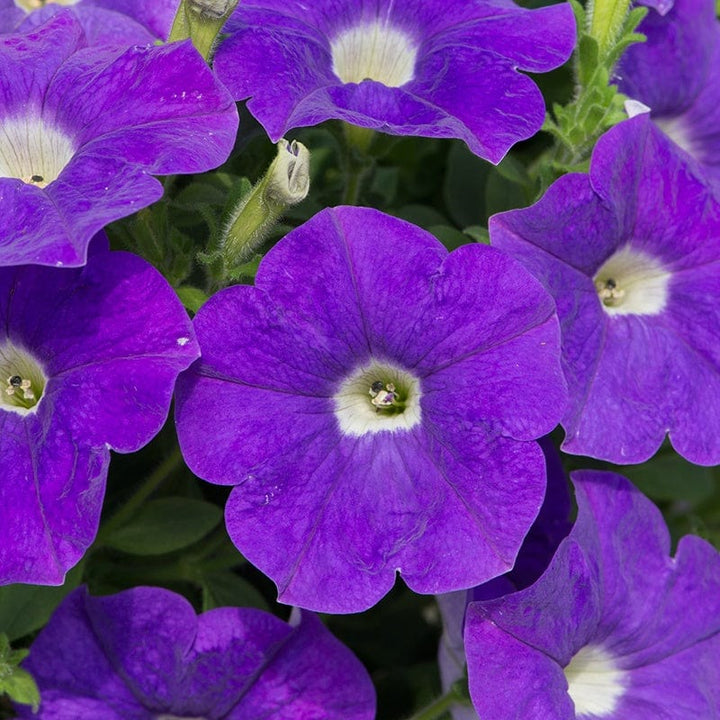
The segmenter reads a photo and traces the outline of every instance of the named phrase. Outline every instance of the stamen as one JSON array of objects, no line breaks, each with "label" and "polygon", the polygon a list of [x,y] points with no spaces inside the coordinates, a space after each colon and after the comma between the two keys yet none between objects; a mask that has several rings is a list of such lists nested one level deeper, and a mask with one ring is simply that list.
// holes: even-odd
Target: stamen
[{"label": "stamen", "polygon": [[383,384],[382,381],[375,381],[371,387],[369,393],[371,397],[371,402],[376,408],[376,412],[379,412],[381,409],[400,406],[399,400],[399,396],[396,390],[394,383]]},{"label": "stamen", "polygon": [[334,397],[335,414],[343,434],[358,437],[374,432],[407,430],[420,423],[421,413],[420,401],[421,395],[419,379],[405,370],[386,362],[372,361],[366,366],[359,368],[343,381]]},{"label": "stamen", "polygon": [[614,307],[620,304],[625,296],[625,290],[617,287],[616,281],[611,277],[604,281],[596,280],[596,287],[600,298],[606,307]]},{"label": "stamen", "polygon": [[5,390],[6,394],[10,396],[16,395],[20,389],[22,392],[22,398],[25,400],[35,400],[35,395],[32,389],[32,384],[31,380],[23,378],[18,375],[14,375],[8,378],[8,385]]}]

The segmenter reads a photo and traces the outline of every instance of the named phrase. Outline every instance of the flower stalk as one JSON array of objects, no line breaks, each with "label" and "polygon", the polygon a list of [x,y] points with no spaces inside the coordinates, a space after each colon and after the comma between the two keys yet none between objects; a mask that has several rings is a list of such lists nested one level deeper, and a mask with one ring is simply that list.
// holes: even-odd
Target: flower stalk
[{"label": "flower stalk", "polygon": [[469,692],[467,686],[467,678],[458,681],[451,686],[448,692],[440,697],[411,717],[410,720],[438,720],[446,715],[454,705],[461,705],[470,706]]}]

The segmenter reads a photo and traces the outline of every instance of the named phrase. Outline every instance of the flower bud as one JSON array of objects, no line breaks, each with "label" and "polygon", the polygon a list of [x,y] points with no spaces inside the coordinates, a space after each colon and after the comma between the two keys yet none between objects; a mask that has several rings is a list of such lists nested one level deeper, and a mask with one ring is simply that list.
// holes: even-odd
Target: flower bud
[{"label": "flower bud", "polygon": [[209,19],[213,19],[226,18],[237,4],[237,0],[188,0],[188,7],[194,12]]},{"label": "flower bud", "polygon": [[294,140],[289,142],[283,138],[277,143],[278,153],[267,174],[267,183],[265,187],[265,197],[268,202],[290,206],[301,202],[308,195],[310,179],[309,173],[310,155],[306,147]]},{"label": "flower bud", "polygon": [[226,270],[234,268],[248,260],[265,239],[288,207],[300,203],[308,194],[310,182],[309,170],[310,162],[310,154],[307,148],[297,141],[288,141],[283,138],[277,144],[277,154],[264,176],[240,202],[230,216],[221,241],[221,252]]}]

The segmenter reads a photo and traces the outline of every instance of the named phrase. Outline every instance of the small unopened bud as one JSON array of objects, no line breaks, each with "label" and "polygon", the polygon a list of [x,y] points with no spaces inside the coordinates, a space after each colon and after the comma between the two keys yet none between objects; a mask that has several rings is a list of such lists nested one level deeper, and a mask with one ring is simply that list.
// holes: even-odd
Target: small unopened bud
[{"label": "small unopened bud", "polygon": [[237,5],[237,0],[188,0],[188,6],[196,13],[208,18],[218,19],[228,15],[233,8]]},{"label": "small unopened bud", "polygon": [[221,243],[221,251],[226,268],[233,268],[248,260],[265,239],[288,207],[300,203],[308,194],[310,182],[310,154],[307,148],[299,142],[282,139],[277,143],[277,154],[264,176],[240,202],[229,218]]},{"label": "small unopened bud", "polygon": [[309,191],[310,177],[309,173],[310,155],[306,147],[294,140],[290,142],[282,138],[277,145],[278,153],[267,174],[267,184],[265,190],[266,199],[271,202],[288,206],[296,204],[304,200]]}]

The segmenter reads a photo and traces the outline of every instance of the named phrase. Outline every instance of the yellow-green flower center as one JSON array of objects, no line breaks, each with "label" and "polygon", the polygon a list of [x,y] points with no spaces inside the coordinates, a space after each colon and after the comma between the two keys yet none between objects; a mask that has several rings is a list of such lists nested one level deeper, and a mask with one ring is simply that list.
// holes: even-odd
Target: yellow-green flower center
[{"label": "yellow-green flower center", "polygon": [[65,6],[73,5],[77,4],[80,0],[15,0],[15,5],[28,12],[38,9],[50,4],[55,4]]},{"label": "yellow-green flower center", "polygon": [[420,400],[421,396],[420,381],[408,371],[388,363],[373,360],[367,365],[356,370],[342,382],[334,397],[335,414],[342,432],[346,435],[359,437],[369,433],[388,431],[393,432],[410,429],[419,423],[421,418]]},{"label": "yellow-green flower center", "polygon": [[34,411],[42,397],[47,379],[39,363],[26,351],[7,341],[0,348],[0,409],[24,415]]}]

